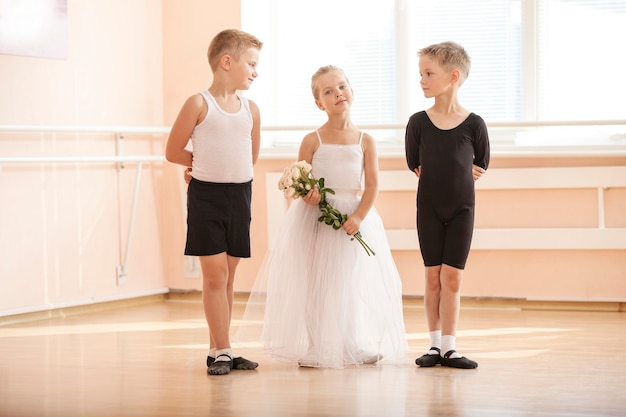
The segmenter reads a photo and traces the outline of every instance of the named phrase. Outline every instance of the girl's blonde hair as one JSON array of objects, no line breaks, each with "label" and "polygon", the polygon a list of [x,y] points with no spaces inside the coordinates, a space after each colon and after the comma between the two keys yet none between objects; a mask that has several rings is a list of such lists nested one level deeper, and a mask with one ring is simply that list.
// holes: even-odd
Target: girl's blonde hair
[{"label": "girl's blonde hair", "polygon": [[342,73],[349,85],[349,81],[343,69],[339,67],[332,65],[327,65],[321,67],[315,72],[311,78],[311,88],[314,98],[317,99],[319,98],[319,94],[317,82],[319,77],[330,72],[334,71],[338,71]]},{"label": "girl's blonde hair", "polygon": [[260,50],[264,44],[254,36],[246,32],[235,29],[228,29],[220,32],[213,38],[208,48],[207,56],[211,68],[214,72],[218,68],[220,58],[225,54],[231,55],[237,61],[245,51],[250,48],[256,48]]}]

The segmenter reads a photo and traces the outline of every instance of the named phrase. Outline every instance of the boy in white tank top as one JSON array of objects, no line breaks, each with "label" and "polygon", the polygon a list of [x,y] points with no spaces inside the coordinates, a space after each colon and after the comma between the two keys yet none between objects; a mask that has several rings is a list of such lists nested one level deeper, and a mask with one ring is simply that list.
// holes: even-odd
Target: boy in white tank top
[{"label": "boy in white tank top", "polygon": [[[260,113],[256,104],[236,94],[240,90],[247,90],[258,75],[256,69],[262,44],[256,37],[240,30],[230,29],[221,32],[214,37],[208,49],[208,59],[213,75],[213,81],[209,89],[187,99],[174,122],[166,145],[166,160],[185,166],[189,175],[188,204],[186,255],[198,256],[202,270],[203,284],[202,296],[204,311],[210,333],[210,350],[207,359],[208,374],[223,375],[234,369],[248,370],[257,368],[258,364],[233,354],[230,344],[229,334],[232,311],[234,275],[240,258],[250,257],[250,209],[253,166],[257,159],[260,146]],[[194,151],[189,151],[185,148],[191,139]]]}]

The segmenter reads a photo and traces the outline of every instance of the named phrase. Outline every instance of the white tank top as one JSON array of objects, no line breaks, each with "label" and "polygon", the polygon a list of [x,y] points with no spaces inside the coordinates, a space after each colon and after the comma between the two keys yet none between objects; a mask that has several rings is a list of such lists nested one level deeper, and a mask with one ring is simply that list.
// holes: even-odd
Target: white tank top
[{"label": "white tank top", "polygon": [[253,125],[253,121],[248,101],[245,97],[239,97],[241,104],[240,109],[234,113],[229,113],[221,109],[211,94],[206,90],[200,93],[206,102],[208,109],[205,119],[194,128],[191,136],[193,160],[192,167],[192,177],[202,181],[220,183],[243,183],[248,182],[253,179],[252,145],[251,133]]},{"label": "white tank top", "polygon": [[363,153],[362,144],[363,132],[361,131],[358,143],[346,145],[323,143],[322,138],[316,129],[319,145],[312,157],[313,174],[316,178],[325,177],[325,186],[334,190],[336,194],[328,196],[331,198],[337,198],[343,195],[348,196],[356,196],[359,191],[362,190],[362,181],[364,170]]}]

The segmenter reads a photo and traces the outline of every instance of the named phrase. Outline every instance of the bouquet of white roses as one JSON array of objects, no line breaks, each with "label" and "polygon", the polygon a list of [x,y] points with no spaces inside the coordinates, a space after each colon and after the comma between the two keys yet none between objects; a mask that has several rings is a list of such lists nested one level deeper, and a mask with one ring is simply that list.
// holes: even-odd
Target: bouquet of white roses
[{"label": "bouquet of white roses", "polygon": [[[334,190],[324,187],[324,178],[315,179],[312,174],[312,166],[305,161],[299,161],[293,163],[289,168],[285,168],[282,176],[279,181],[278,186],[283,193],[286,199],[295,199],[306,196],[311,189],[317,186],[321,197],[319,207],[322,214],[317,220],[331,226],[336,230],[340,229],[342,224],[346,221],[348,216],[339,212],[326,200],[326,193],[335,194]],[[351,240],[355,239],[363,246],[368,256],[376,254],[364,241],[360,231],[353,235]]]}]

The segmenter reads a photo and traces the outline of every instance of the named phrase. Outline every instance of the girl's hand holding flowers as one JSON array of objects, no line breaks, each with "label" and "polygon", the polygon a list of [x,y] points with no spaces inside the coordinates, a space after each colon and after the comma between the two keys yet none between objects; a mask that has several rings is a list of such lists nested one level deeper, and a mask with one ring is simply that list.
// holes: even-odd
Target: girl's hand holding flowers
[{"label": "girl's hand holding flowers", "polygon": [[308,204],[313,205],[317,205],[320,203],[321,199],[321,195],[317,187],[313,187],[313,189],[309,191],[306,195],[302,197],[304,201]]},{"label": "girl's hand holding flowers", "polygon": [[350,215],[352,216],[348,216],[347,220],[341,226],[344,231],[348,234],[352,236],[359,232],[360,222],[361,224],[361,220],[358,216]]},{"label": "girl's hand holding flowers", "polygon": [[336,231],[341,228],[347,233],[352,236],[352,240],[356,239],[366,251],[368,256],[376,254],[364,241],[359,230],[361,219],[355,216],[348,216],[339,212],[326,200],[326,193],[335,194],[334,190],[324,187],[324,178],[315,179],[312,174],[312,166],[305,161],[299,161],[293,163],[289,168],[285,168],[282,176],[279,181],[278,186],[281,191],[283,191],[285,198],[290,199],[302,198],[307,203],[313,205],[317,204],[322,214],[317,220],[333,227]]}]

